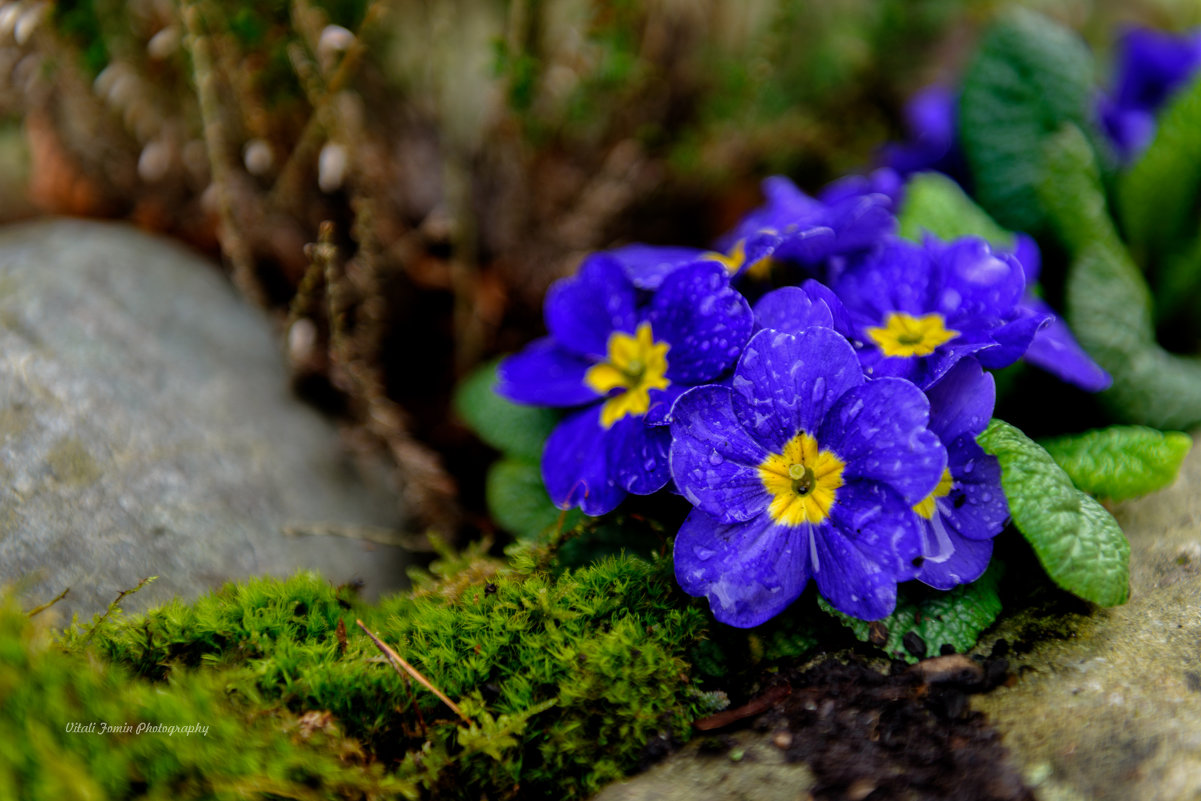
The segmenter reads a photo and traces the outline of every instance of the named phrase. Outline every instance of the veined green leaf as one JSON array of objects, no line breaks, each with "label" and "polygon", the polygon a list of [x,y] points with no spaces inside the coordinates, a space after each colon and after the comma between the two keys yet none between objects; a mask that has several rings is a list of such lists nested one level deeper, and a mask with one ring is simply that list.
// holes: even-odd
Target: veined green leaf
[{"label": "veined green leaf", "polygon": [[1082,347],[1113,377],[1113,386],[1100,397],[1122,420],[1163,429],[1188,429],[1201,422],[1201,361],[1168,353],[1156,342],[1151,295],[1145,280],[1124,247],[1107,212],[1101,181],[1090,146],[1078,129],[1068,126],[1046,144],[1047,171],[1040,192],[1057,233],[1074,257],[1066,281],[1066,318]]},{"label": "veined green leaf", "polygon": [[1064,470],[1078,488],[1095,496],[1117,500],[1122,500],[1148,494],[1169,486],[1175,479],[1192,443],[1189,436],[1180,432],[1165,432],[1141,426],[1116,426],[1040,441],[1041,445]]},{"label": "veined green leaf", "polygon": [[518,405],[498,395],[495,390],[498,361],[493,361],[479,368],[460,383],[455,392],[454,399],[455,410],[483,441],[506,454],[534,461],[540,459],[543,446],[558,418],[554,411],[546,408]]},{"label": "veined green leaf", "polygon": [[872,623],[843,614],[819,597],[819,606],[851,629],[859,640],[871,643],[873,628],[884,633],[886,640],[880,647],[893,657],[916,663],[917,658],[906,650],[903,643],[906,634],[915,633],[925,643],[927,656],[938,656],[943,645],[949,645],[961,654],[974,646],[981,632],[993,623],[1002,608],[997,587],[1000,571],[999,565],[994,564],[975,582],[957,587],[947,592],[936,592],[914,584],[900,585],[896,610],[883,620]]},{"label": "veined green leaf", "polygon": [[571,510],[563,518],[563,512],[554,506],[545,488],[538,465],[521,459],[505,458],[492,465],[486,476],[485,493],[487,505],[491,515],[501,527],[519,537],[530,538],[538,537],[563,519],[564,528],[569,529],[577,523],[581,514],[578,510]]},{"label": "veined green leaf", "polygon": [[1129,597],[1129,544],[1117,521],[1092,497],[1074,486],[1070,478],[1045,450],[1011,425],[995,418],[978,438],[981,447],[999,460],[1002,470],[1002,484],[1015,525],[1031,545],[1050,578],[1062,588],[1084,599],[1103,606],[1123,604]]},{"label": "veined green leaf", "polygon": [[905,201],[898,218],[901,237],[920,243],[925,230],[944,240],[949,240],[964,236],[976,236],[988,240],[992,245],[1009,249],[1014,245],[1014,235],[1000,226],[964,192],[956,182],[943,174],[930,172],[918,174],[909,179],[905,187]]},{"label": "veined green leaf", "polygon": [[1183,239],[1192,239],[1197,230],[1196,204],[1201,188],[1201,76],[1174,97],[1158,115],[1155,137],[1141,157],[1122,175],[1117,187],[1117,207],[1132,249],[1141,259],[1176,245]]},{"label": "veined green leaf", "polygon": [[977,200],[998,223],[1011,230],[1037,233],[1045,227],[1045,217],[1036,188],[1043,178],[1042,144],[1067,122],[1092,131],[1093,58],[1083,41],[1073,32],[1034,12],[1016,8],[1005,15],[988,31],[966,73],[959,106],[959,133],[974,181]]}]

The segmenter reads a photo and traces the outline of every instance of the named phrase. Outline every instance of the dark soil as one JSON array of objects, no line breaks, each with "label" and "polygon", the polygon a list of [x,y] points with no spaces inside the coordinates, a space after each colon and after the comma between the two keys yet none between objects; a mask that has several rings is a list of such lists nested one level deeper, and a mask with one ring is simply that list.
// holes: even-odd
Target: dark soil
[{"label": "dark soil", "polygon": [[788,762],[806,762],[818,779],[812,798],[833,801],[921,801],[943,799],[950,801],[1033,801],[1034,796],[1010,761],[997,733],[982,714],[970,709],[969,694],[990,690],[1007,679],[1003,645],[987,660],[955,654],[929,659],[911,667],[897,662],[887,675],[858,660],[845,663],[831,660],[780,675],[763,695],[782,699],[752,720],[754,729],[770,734],[772,742],[783,751]]}]

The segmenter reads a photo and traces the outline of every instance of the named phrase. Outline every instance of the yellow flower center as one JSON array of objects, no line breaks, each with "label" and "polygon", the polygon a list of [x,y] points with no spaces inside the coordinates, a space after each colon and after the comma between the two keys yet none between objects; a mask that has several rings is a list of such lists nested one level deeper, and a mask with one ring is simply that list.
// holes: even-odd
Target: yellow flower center
[{"label": "yellow flower center", "polygon": [[894,357],[928,356],[937,348],[958,336],[960,332],[947,329],[943,317],[935,312],[921,317],[915,317],[902,312],[892,312],[887,317],[883,327],[868,328],[867,333],[883,352],[885,356]]},{"label": "yellow flower center", "polygon": [[[712,251],[704,253],[703,257],[722,264],[731,275],[737,274],[743,267],[746,261],[745,239],[739,239],[727,253]],[[772,261],[771,256],[764,256],[749,266],[746,272],[752,277],[758,279],[766,278],[769,274]]]},{"label": "yellow flower center", "polygon": [[649,390],[654,389],[664,390],[671,384],[665,375],[668,367],[666,355],[670,345],[664,342],[655,343],[650,322],[642,322],[632,336],[622,332],[612,332],[607,343],[608,359],[589,368],[584,377],[585,384],[602,396],[616,389],[625,390],[604,401],[601,414],[601,425],[607,429],[626,416],[645,414],[650,406]]},{"label": "yellow flower center", "polygon": [[780,453],[770,455],[757,467],[762,484],[772,496],[768,510],[775,522],[789,526],[796,526],[802,523],[819,523],[825,520],[836,499],[838,489],[844,485],[842,475],[845,464],[832,452],[820,449],[816,439],[802,431],[787,442]]},{"label": "yellow flower center", "polygon": [[948,468],[944,468],[942,475],[935,489],[924,499],[917,504],[913,506],[913,510],[922,517],[928,520],[932,519],[935,509],[935,500],[945,497],[951,492],[953,482],[952,477]]}]

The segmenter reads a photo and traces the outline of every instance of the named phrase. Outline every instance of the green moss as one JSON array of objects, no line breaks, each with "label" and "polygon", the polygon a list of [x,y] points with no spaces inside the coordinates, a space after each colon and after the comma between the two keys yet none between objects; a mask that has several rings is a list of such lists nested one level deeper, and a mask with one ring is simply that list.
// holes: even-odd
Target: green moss
[{"label": "green moss", "polygon": [[179,671],[162,685],[140,680],[79,646],[65,651],[6,598],[0,604],[0,720],[6,744],[0,751],[0,797],[25,799],[196,798],[365,798],[413,796],[415,788],[371,762],[354,742],[341,736],[333,720],[310,726],[282,707],[250,708],[226,696],[226,676],[217,671]]},{"label": "green moss", "polygon": [[[522,797],[583,797],[638,766],[651,739],[686,737],[693,719],[711,710],[711,698],[696,691],[687,651],[703,637],[707,616],[676,589],[669,561],[650,562],[623,556],[554,577],[534,569],[530,558],[513,560],[524,568],[507,567],[449,593],[420,590],[367,608],[310,573],[282,581],[264,579],[228,586],[191,604],[175,602],[136,618],[116,616],[93,627],[77,627],[64,638],[62,659],[83,660],[99,656],[143,694],[154,688],[183,704],[177,716],[242,720],[252,709],[269,718],[293,719],[307,712],[328,712],[338,728],[391,770],[387,780],[438,798]],[[409,686],[353,623],[358,618],[462,708],[470,723],[462,721],[425,688]],[[198,699],[219,705],[203,711],[185,705]],[[111,769],[115,775],[132,770],[134,760]]]}]

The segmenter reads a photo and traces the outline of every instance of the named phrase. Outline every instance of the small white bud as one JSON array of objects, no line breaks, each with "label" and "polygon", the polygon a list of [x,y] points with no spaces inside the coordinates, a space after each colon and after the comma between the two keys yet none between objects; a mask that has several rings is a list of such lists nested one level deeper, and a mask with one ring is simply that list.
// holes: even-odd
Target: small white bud
[{"label": "small white bud", "polygon": [[327,25],[321,32],[317,47],[317,54],[323,65],[330,66],[334,56],[347,50],[355,41],[355,35],[349,30],[344,27],[336,25]]},{"label": "small white bud", "polygon": [[178,48],[180,38],[178,29],[173,26],[168,26],[157,32],[147,43],[147,53],[152,60],[164,60],[174,54]]},{"label": "small white bud", "polygon": [[274,163],[274,155],[271,146],[264,140],[258,138],[248,141],[244,147],[243,154],[244,165],[249,173],[256,176],[263,176],[270,171]]},{"label": "small white bud", "polygon": [[318,185],[322,192],[331,193],[341,188],[345,179],[349,161],[347,152],[341,145],[331,142],[324,145],[318,157]]},{"label": "small white bud", "polygon": [[17,21],[24,9],[20,2],[16,2],[4,4],[0,9],[0,35],[12,35]]},{"label": "small white bud", "polygon": [[137,165],[138,174],[146,183],[154,183],[161,179],[167,174],[171,161],[171,154],[169,146],[163,140],[154,140],[146,145],[142,150]]},{"label": "small white bud", "polygon": [[42,2],[26,10],[17,20],[13,29],[14,40],[20,45],[24,45],[32,36],[47,14],[49,7]]},{"label": "small white bud", "polygon": [[311,319],[302,317],[295,321],[288,332],[288,351],[293,364],[302,364],[311,358],[316,348],[318,331],[315,324]]}]

